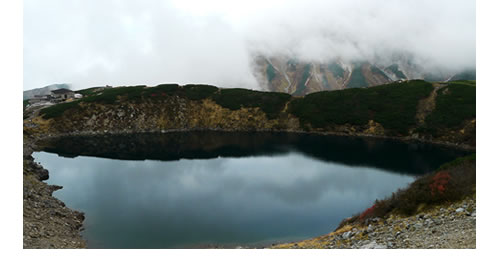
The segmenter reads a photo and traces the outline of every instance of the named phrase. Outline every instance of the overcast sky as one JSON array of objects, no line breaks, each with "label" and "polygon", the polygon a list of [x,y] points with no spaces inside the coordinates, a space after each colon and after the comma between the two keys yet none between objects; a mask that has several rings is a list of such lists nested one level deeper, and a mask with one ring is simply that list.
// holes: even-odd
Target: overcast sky
[{"label": "overcast sky", "polygon": [[252,56],[256,54],[292,56],[302,60],[322,62],[338,57],[348,60],[384,60],[396,54],[412,54],[417,63],[430,67],[437,67],[447,70],[458,70],[475,67],[475,1],[466,0],[402,1],[396,0],[374,1],[367,0],[323,1],[316,0],[300,1],[269,0],[235,1],[226,0],[208,1],[182,0],[161,1],[133,0],[128,1],[108,0],[24,0],[24,90],[36,88],[55,83],[71,83],[75,89],[101,85],[121,85],[173,83],[206,83],[226,87],[241,87],[260,89],[252,72]]}]

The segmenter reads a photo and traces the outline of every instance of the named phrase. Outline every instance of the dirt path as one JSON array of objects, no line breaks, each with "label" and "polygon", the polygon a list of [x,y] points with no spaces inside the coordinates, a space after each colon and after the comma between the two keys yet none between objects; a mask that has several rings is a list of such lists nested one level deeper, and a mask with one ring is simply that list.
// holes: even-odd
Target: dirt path
[{"label": "dirt path", "polygon": [[438,90],[448,85],[444,84],[438,83],[433,83],[434,89],[431,93],[430,96],[420,101],[417,107],[417,110],[416,117],[418,125],[423,125],[425,121],[425,118],[434,110],[436,101],[437,93]]}]

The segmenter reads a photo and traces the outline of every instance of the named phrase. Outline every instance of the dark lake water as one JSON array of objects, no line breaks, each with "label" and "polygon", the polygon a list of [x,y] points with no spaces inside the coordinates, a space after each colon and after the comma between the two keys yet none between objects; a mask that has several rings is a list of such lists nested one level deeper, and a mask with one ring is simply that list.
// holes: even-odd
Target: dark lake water
[{"label": "dark lake water", "polygon": [[53,195],[65,202],[68,207],[84,212],[86,217],[82,234],[91,248],[196,248],[210,246],[232,247],[237,246],[261,246],[273,243],[306,239],[333,231],[341,220],[367,208],[377,199],[384,198],[399,188],[405,187],[417,177],[438,167],[443,163],[468,153],[460,151],[428,145],[376,139],[276,133],[247,133],[191,132],[187,133],[147,134],[131,136],[75,137],[46,142],[43,151],[34,153],[33,157],[51,172],[48,183],[64,186]]}]

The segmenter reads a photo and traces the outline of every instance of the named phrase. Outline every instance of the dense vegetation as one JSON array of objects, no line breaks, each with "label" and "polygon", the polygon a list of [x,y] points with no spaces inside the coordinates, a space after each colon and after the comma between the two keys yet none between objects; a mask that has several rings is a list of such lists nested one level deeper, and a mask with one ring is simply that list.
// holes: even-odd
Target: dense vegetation
[{"label": "dense vegetation", "polygon": [[425,205],[425,206],[457,201],[475,193],[476,174],[475,171],[475,154],[464,158],[461,158],[444,165],[435,172],[427,175],[418,179],[409,186],[406,190],[397,192],[388,200],[379,202],[378,205],[382,211],[388,211],[395,207],[397,212],[407,215],[411,215],[417,212],[419,206]]},{"label": "dense vegetation", "polygon": [[348,223],[359,222],[363,223],[365,219],[376,217],[384,217],[391,213],[400,214],[410,216],[430,206],[443,204],[460,200],[475,194],[476,176],[476,154],[457,159],[443,165],[435,171],[419,178],[404,189],[400,189],[389,197],[383,200],[376,200],[373,206],[363,212],[348,219],[339,225],[339,228]]},{"label": "dense vegetation", "polygon": [[[259,107],[269,119],[276,119],[290,101],[287,112],[299,118],[302,129],[328,130],[340,125],[346,125],[357,126],[357,131],[363,131],[371,120],[381,124],[384,129],[384,135],[393,136],[407,136],[412,128],[422,136],[444,137],[450,135],[450,130],[456,131],[464,127],[465,122],[475,118],[475,81],[451,81],[437,92],[435,108],[426,118],[423,125],[417,125],[416,114],[420,99],[428,98],[433,88],[433,84],[420,80],[405,82],[388,84],[367,88],[355,88],[336,91],[326,91],[309,94],[303,97],[292,97],[287,93],[265,92],[237,88],[231,89],[220,89],[214,86],[192,84],[181,86],[174,84],[164,84],[153,87],[139,86],[131,86],[93,90],[85,89],[85,97],[74,102],[58,104],[41,110],[43,117],[47,119],[59,116],[66,111],[73,108],[80,107],[79,103],[87,103],[92,102],[104,104],[114,104],[121,101],[139,102],[143,100],[158,101],[174,96],[190,100],[200,100],[209,98],[224,108],[235,110],[245,107]],[[461,133],[467,137],[474,140],[475,134]],[[465,142],[462,137],[461,142]]]},{"label": "dense vegetation", "polygon": [[47,119],[60,116],[67,110],[78,107],[80,102],[90,102],[106,104],[114,104],[118,102],[118,100],[126,100],[132,102],[138,102],[144,98],[155,99],[163,98],[166,96],[176,95],[182,97],[192,100],[198,100],[206,98],[215,93],[218,89],[217,87],[208,85],[196,85],[190,84],[183,87],[176,84],[163,84],[157,86],[148,88],[144,85],[136,86],[128,86],[112,88],[107,88],[103,90],[96,90],[102,87],[95,87],[77,91],[79,93],[85,96],[85,97],[77,101],[66,103],[61,103],[41,110],[41,113],[45,119]]},{"label": "dense vegetation", "polygon": [[94,94],[98,92],[100,90],[107,89],[111,88],[105,87],[100,86],[98,87],[92,87],[75,91],[75,93],[81,94],[81,95],[85,96],[89,96]]},{"label": "dense vegetation", "polygon": [[97,92],[88,89],[82,90],[87,96],[77,101],[69,103],[63,103],[42,109],[41,113],[45,119],[56,117],[62,115],[65,111],[79,106],[79,102],[90,102],[106,104],[114,104],[121,100],[125,100],[131,102],[138,102],[145,99],[152,100],[160,100],[165,97],[176,96],[191,100],[201,100],[207,98],[211,98],[217,103],[223,107],[233,110],[239,109],[242,107],[258,107],[262,109],[270,119],[276,118],[289,100],[291,96],[285,93],[265,92],[254,91],[245,89],[221,89],[221,92],[216,86],[191,84],[180,86],[176,84],[164,84],[153,87],[139,86],[130,86],[111,88]]},{"label": "dense vegetation", "polygon": [[353,68],[349,82],[347,85],[347,89],[348,88],[367,87],[368,85],[364,76],[362,72],[362,64],[358,64]]},{"label": "dense vegetation", "polygon": [[89,89],[97,89],[93,88],[85,89],[83,94],[88,95],[81,100],[83,102],[95,102],[107,104],[114,104],[121,98],[130,101],[137,101],[146,98],[150,98],[152,99],[175,95],[192,100],[198,100],[206,98],[210,96],[218,90],[218,88],[214,86],[189,84],[184,86],[180,86],[177,84],[162,84],[154,87],[147,87],[143,85],[137,86],[128,86],[105,89],[99,92],[95,92]]},{"label": "dense vegetation", "polygon": [[184,86],[180,86],[176,84],[163,84],[151,88],[143,89],[142,96],[143,98],[160,99],[166,96],[177,96],[191,100],[201,100],[207,98],[211,96],[218,91],[217,87],[209,85],[201,85],[189,84]]},{"label": "dense vegetation", "polygon": [[345,124],[356,125],[364,125],[373,120],[381,124],[385,128],[393,131],[398,134],[406,135],[410,127],[415,125],[415,120],[416,108],[419,101],[428,96],[433,89],[431,84],[424,81],[413,81],[402,83],[394,83],[368,88],[356,88],[337,91],[327,91],[315,93],[307,95],[303,98],[297,98],[291,102],[289,110],[293,115],[298,116],[304,128],[308,124],[315,128],[327,128],[333,125],[341,125]]},{"label": "dense vegetation", "polygon": [[436,105],[434,111],[426,118],[425,123],[427,124],[421,129],[435,136],[445,133],[447,129],[454,129],[463,125],[463,122],[476,118],[476,96],[475,81],[455,81],[448,84],[449,85],[437,91]]},{"label": "dense vegetation", "polygon": [[67,110],[76,108],[80,107],[77,101],[73,101],[73,102],[64,103],[60,103],[46,108],[41,109],[40,112],[43,116],[44,119],[54,118],[60,116]]},{"label": "dense vegetation", "polygon": [[228,108],[232,110],[236,110],[242,107],[259,107],[265,112],[268,118],[272,119],[276,118],[290,99],[291,95],[285,93],[269,92],[264,92],[235,88],[233,89],[221,89],[219,93],[214,95],[213,98],[215,102],[223,107]]},{"label": "dense vegetation", "polygon": [[97,93],[92,93],[88,96],[84,97],[81,101],[86,102],[92,102],[108,104],[113,104],[117,101],[120,96],[127,97],[130,101],[141,97],[141,94],[145,86],[124,86],[126,87],[121,87],[105,89]]}]

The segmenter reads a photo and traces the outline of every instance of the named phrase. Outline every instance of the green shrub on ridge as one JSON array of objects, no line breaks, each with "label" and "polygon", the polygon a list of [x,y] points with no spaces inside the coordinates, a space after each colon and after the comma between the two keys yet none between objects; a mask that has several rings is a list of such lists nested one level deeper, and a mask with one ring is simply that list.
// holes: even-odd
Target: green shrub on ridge
[{"label": "green shrub on ridge", "polygon": [[77,101],[71,101],[73,102],[64,103],[60,103],[40,110],[40,115],[41,113],[44,119],[48,119],[58,117],[60,116],[67,110],[80,107],[78,103],[80,103]]},{"label": "green shrub on ridge", "polygon": [[476,118],[476,95],[475,82],[473,83],[466,81],[457,81],[449,84],[438,91],[437,95],[435,108],[425,121],[427,128],[431,128],[435,135],[437,135],[439,129],[452,129],[461,126],[464,121],[470,120]]},{"label": "green shrub on ridge", "polygon": [[271,92],[265,92],[236,88],[231,89],[221,89],[219,93],[214,95],[213,98],[215,102],[223,107],[233,110],[237,110],[243,107],[258,107],[264,111],[269,119],[273,119],[277,117],[291,97],[291,95],[285,93]]},{"label": "green shrub on ridge", "polygon": [[476,161],[475,154],[460,158],[445,164],[433,172],[422,176],[417,179],[406,188],[400,189],[387,198],[380,200],[376,200],[374,204],[363,212],[343,221],[339,225],[338,229],[347,224],[358,222],[363,223],[366,219],[376,217],[383,218],[393,213],[409,216],[414,215],[421,210],[432,206],[444,204],[457,201],[474,195],[476,191]]},{"label": "green shrub on ridge", "polygon": [[346,124],[355,125],[364,125],[373,120],[381,124],[385,128],[391,130],[397,134],[406,135],[411,127],[416,125],[415,115],[418,103],[421,99],[428,97],[433,89],[432,84],[419,80],[401,83],[394,83],[367,88],[356,88],[337,91],[327,91],[314,93],[307,95],[303,98],[296,98],[291,102],[289,110],[291,113],[299,118],[302,125],[310,124],[314,128],[328,128],[329,126]]}]

